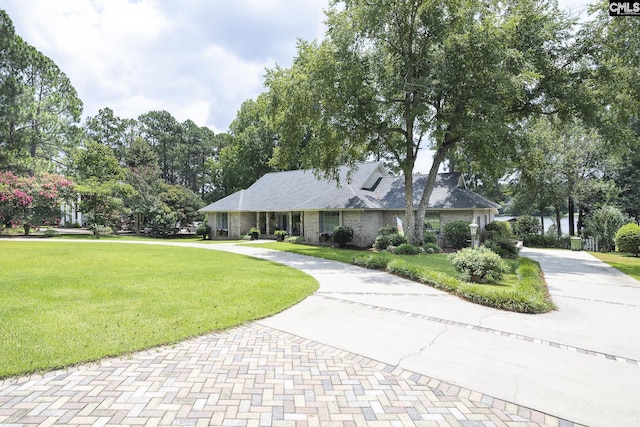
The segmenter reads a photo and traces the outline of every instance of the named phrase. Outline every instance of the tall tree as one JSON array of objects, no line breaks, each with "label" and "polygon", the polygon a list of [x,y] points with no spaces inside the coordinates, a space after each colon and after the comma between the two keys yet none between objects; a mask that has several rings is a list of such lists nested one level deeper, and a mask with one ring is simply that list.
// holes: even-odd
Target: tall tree
[{"label": "tall tree", "polygon": [[182,130],[179,123],[168,111],[151,111],[140,116],[138,120],[141,127],[141,135],[154,149],[159,159],[159,164],[164,182],[170,184],[177,184],[177,148],[180,142]]},{"label": "tall tree", "polygon": [[[321,43],[300,42],[293,66],[287,70],[277,68],[268,72],[267,80],[273,111],[271,115],[279,137],[274,161],[285,164],[302,153],[302,166],[318,170],[326,176],[335,176],[339,164],[351,164],[370,156],[389,155],[401,169],[405,185],[405,227],[410,241],[422,241],[422,224],[440,165],[456,149],[464,150],[480,161],[496,162],[513,154],[518,141],[513,132],[527,115],[558,108],[553,102],[563,97],[570,70],[561,67],[564,57],[569,25],[552,1],[522,0],[507,3],[481,0],[334,0],[329,4],[327,38]],[[414,195],[412,178],[418,151],[424,144],[436,152],[424,192]],[[414,199],[421,200],[414,216]]]},{"label": "tall tree", "polygon": [[48,162],[56,162],[64,159],[71,148],[77,144],[79,135],[77,126],[82,110],[82,103],[68,78],[51,59],[44,55],[13,32],[13,27],[7,13],[0,9],[0,48],[2,55],[0,62],[0,94],[2,101],[0,108],[0,132],[4,154],[0,160],[5,167],[20,171],[32,171],[42,162],[44,168],[53,168]]},{"label": "tall tree", "polygon": [[121,163],[124,163],[125,150],[129,147],[137,135],[135,130],[137,126],[136,121],[131,119],[122,119],[114,114],[114,111],[107,107],[99,110],[97,115],[86,119],[84,127],[87,136],[93,140],[111,148]]},{"label": "tall tree", "polygon": [[243,103],[236,117],[229,127],[229,144],[221,148],[216,161],[209,163],[213,173],[213,184],[218,197],[223,197],[241,189],[247,188],[266,173],[276,170],[270,163],[273,153],[275,144],[273,131],[270,127],[266,115],[267,108],[265,95],[260,95],[256,101],[250,100]]}]

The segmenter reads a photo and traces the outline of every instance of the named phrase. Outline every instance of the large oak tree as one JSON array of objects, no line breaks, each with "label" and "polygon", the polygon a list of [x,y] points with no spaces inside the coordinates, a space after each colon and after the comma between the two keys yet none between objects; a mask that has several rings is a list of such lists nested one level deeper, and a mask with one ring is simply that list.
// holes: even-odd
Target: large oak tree
[{"label": "large oak tree", "polygon": [[[328,36],[321,43],[300,42],[292,68],[269,70],[267,77],[273,125],[277,132],[276,163],[290,164],[299,157],[302,167],[315,170],[326,177],[335,177],[338,166],[373,157],[389,158],[401,169],[405,184],[405,230],[410,241],[421,242],[422,224],[440,165],[457,150],[464,150],[480,162],[497,162],[514,154],[518,140],[514,132],[529,115],[563,110],[564,91],[570,82],[571,73],[566,56],[570,24],[551,1],[525,0],[503,1],[481,0],[347,0],[331,2],[327,15]],[[435,153],[424,193],[414,194],[412,179],[418,152],[422,148],[431,148]],[[414,200],[419,200],[416,213]]]}]

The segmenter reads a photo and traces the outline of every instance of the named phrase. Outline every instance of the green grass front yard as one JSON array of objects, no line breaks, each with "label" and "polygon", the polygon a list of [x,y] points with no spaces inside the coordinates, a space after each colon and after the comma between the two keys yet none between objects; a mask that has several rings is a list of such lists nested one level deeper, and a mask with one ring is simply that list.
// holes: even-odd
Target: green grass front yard
[{"label": "green grass front yard", "polygon": [[614,252],[608,253],[590,252],[590,254],[620,271],[640,281],[640,257],[634,257],[633,255]]},{"label": "green grass front yard", "polygon": [[26,242],[0,241],[0,347],[0,378],[54,369],[110,356],[121,355],[156,346],[178,342],[187,338],[220,330],[272,315],[300,301],[317,289],[317,282],[311,277],[296,270],[271,262],[223,252],[194,248],[101,242],[36,241]]}]

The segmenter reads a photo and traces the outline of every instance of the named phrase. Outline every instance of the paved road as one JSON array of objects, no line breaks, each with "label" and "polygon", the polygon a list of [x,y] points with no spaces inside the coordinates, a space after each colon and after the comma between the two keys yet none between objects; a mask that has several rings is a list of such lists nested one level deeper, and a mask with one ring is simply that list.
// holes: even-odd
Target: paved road
[{"label": "paved road", "polygon": [[640,420],[640,340],[636,331],[640,321],[640,284],[597,261],[585,252],[526,250],[524,254],[541,262],[550,290],[559,310],[545,315],[518,315],[471,304],[431,288],[381,273],[329,261],[237,245],[207,245],[207,249],[221,249],[281,262],[313,275],[321,283],[318,292],[283,313],[234,330],[189,341],[177,347],[142,353],[133,357],[27,379],[16,379],[0,383],[0,424],[151,425],[385,425],[554,425],[633,426]]}]

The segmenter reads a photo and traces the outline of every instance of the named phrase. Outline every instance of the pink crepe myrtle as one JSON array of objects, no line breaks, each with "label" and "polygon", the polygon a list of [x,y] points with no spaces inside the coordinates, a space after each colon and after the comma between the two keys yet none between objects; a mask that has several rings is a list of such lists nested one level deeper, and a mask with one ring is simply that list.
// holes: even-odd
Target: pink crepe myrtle
[{"label": "pink crepe myrtle", "polygon": [[25,225],[25,234],[28,234],[30,226],[39,226],[44,223],[57,223],[60,214],[59,205],[72,194],[74,185],[71,181],[60,175],[45,172],[30,176],[19,176],[8,171],[0,173],[0,223],[16,223]]}]

